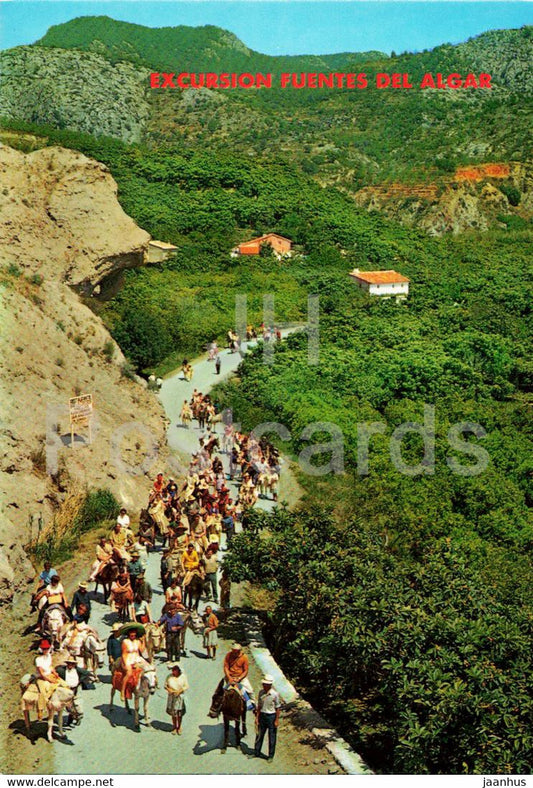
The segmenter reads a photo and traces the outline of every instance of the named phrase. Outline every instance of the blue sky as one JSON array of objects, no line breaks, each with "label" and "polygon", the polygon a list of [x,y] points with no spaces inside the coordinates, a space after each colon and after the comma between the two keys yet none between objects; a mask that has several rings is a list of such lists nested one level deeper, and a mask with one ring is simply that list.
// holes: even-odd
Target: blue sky
[{"label": "blue sky", "polygon": [[231,30],[250,48],[268,54],[319,54],[376,49],[386,52],[417,51],[444,43],[457,43],[487,30],[533,24],[533,2],[440,2],[436,0],[421,2],[347,0],[343,2],[315,0],[248,1],[198,0],[191,2],[148,2],[141,0],[72,2],[65,0],[9,0],[0,4],[0,49],[32,43],[43,35],[49,26],[80,16],[104,14],[113,18],[154,27],[185,25],[194,26],[212,24]]}]

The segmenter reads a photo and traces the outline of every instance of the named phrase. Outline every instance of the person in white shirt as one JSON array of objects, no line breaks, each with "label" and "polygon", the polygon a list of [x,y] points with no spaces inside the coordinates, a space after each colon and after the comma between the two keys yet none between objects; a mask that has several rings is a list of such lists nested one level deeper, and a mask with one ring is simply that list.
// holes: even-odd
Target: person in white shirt
[{"label": "person in white shirt", "polygon": [[258,696],[256,712],[256,718],[257,734],[255,742],[255,757],[262,757],[261,751],[265,734],[268,730],[268,762],[272,761],[275,753],[281,703],[279,695],[273,688],[273,677],[270,675],[265,675],[262,680],[262,688]]},{"label": "person in white shirt", "polygon": [[129,528],[130,524],[130,519],[125,508],[121,508],[119,514],[117,518],[117,523],[125,529]]},{"label": "person in white shirt", "polygon": [[[58,675],[62,678],[70,689],[76,694],[81,684],[82,679],[80,675],[80,670],[77,665],[77,659],[71,655],[65,659],[64,665],[58,667],[57,670]],[[86,679],[88,672],[83,669],[82,673]]]}]

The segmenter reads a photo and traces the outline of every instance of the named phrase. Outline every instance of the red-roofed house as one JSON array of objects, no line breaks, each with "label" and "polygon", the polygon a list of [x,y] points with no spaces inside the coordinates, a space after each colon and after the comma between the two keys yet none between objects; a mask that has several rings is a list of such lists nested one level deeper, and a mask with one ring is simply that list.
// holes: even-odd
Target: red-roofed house
[{"label": "red-roofed house", "polygon": [[393,296],[401,299],[407,297],[409,290],[409,279],[393,270],[363,272],[358,269],[354,269],[349,275],[358,286],[372,295],[384,296],[389,297]]},{"label": "red-roofed house", "polygon": [[291,253],[292,245],[292,241],[282,236],[275,233],[269,233],[259,237],[242,243],[233,251],[242,255],[259,255],[261,246],[265,244],[270,246],[279,255],[286,255]]}]

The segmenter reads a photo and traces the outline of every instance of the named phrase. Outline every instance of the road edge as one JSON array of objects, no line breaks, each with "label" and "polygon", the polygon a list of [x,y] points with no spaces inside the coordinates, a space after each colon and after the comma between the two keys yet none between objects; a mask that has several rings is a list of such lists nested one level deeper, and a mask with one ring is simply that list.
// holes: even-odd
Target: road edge
[{"label": "road edge", "polygon": [[318,739],[347,774],[352,775],[370,775],[375,774],[365,763],[361,757],[340,735],[308,702],[301,697],[292,683],[288,680],[270,652],[263,637],[261,620],[259,615],[249,613],[240,615],[249,650],[255,662],[263,674],[271,674],[274,679],[274,685],[284,703],[299,712],[308,730]]}]

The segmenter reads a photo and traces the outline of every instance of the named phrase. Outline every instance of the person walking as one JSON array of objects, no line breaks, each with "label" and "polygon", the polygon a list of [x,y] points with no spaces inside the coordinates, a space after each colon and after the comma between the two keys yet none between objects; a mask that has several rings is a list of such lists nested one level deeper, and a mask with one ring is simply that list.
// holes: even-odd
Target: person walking
[{"label": "person walking", "polygon": [[233,514],[233,510],[227,508],[225,515],[222,519],[222,529],[226,536],[226,546],[228,547],[222,549],[227,549],[231,544],[233,538],[235,534],[235,522]]},{"label": "person walking", "polygon": [[177,606],[173,602],[165,604],[164,611],[158,622],[159,625],[165,624],[166,640],[166,646],[167,658],[169,662],[179,659],[181,650],[180,643],[181,631],[184,625],[184,621],[182,616],[178,610]]},{"label": "person walking", "polygon": [[187,400],[184,400],[183,406],[182,406],[180,414],[181,423],[184,428],[189,429],[191,421],[193,416],[191,408]]},{"label": "person walking", "polygon": [[281,701],[278,693],[273,687],[273,677],[270,675],[265,675],[262,680],[262,688],[259,693],[256,711],[256,725],[257,733],[255,743],[255,757],[262,757],[261,753],[264,737],[268,730],[268,759],[269,763],[273,760],[275,752],[280,713]]},{"label": "person walking", "polygon": [[217,630],[219,622],[210,605],[207,605],[204,613],[202,617],[205,625],[205,628],[203,634],[203,644],[206,649],[208,659],[215,659],[218,641],[218,637]]},{"label": "person walking", "polygon": [[109,663],[109,669],[112,670],[114,663],[121,657],[122,645],[121,641],[119,638],[118,633],[122,627],[122,624],[118,623],[113,624],[112,629],[107,641],[106,647]]},{"label": "person walking", "polygon": [[215,374],[220,375],[221,367],[221,359],[220,355],[217,355],[215,361]]},{"label": "person walking", "polygon": [[226,570],[223,570],[221,577],[219,581],[220,593],[220,604],[223,609],[226,610],[230,607],[231,585],[231,581],[228,574]]},{"label": "person walking", "polygon": [[134,592],[136,592],[137,588],[137,583],[138,579],[144,572],[144,568],[140,559],[140,554],[136,549],[131,552],[131,560],[128,564],[128,571],[130,578],[131,585]]},{"label": "person walking", "polygon": [[171,674],[166,678],[165,688],[168,694],[166,712],[171,716],[173,725],[172,734],[182,735],[182,718],[186,711],[184,696],[185,691],[189,688],[188,679],[178,663],[174,663],[171,667]]},{"label": "person walking", "polygon": [[205,574],[205,583],[208,588],[209,597],[213,596],[213,601],[218,604],[217,572],[218,568],[218,561],[215,549],[211,546],[209,546],[202,560],[203,562]]},{"label": "person walking", "polygon": [[161,585],[164,593],[170,585],[172,580],[172,564],[170,554],[170,548],[163,549],[163,554],[160,563],[160,575]]}]

